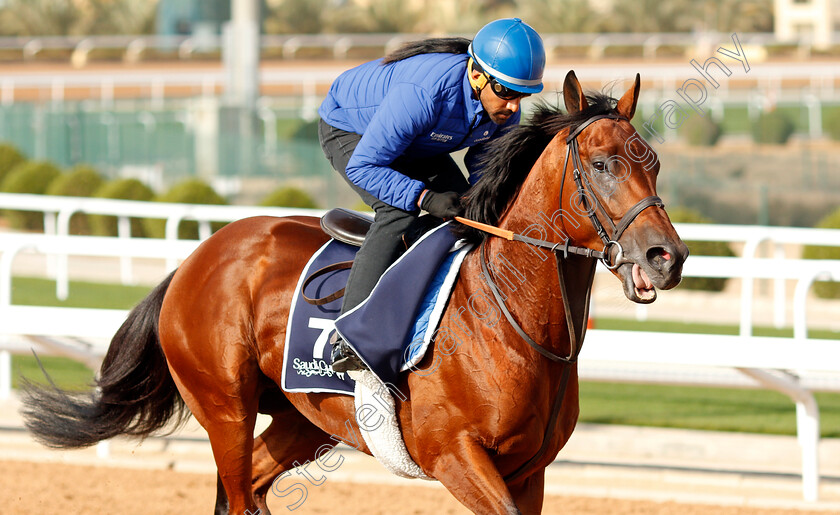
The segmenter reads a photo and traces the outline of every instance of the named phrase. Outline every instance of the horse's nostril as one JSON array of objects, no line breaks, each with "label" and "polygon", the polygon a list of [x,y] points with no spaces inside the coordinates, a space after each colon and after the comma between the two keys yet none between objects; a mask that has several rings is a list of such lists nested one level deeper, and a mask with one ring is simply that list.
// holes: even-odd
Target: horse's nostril
[{"label": "horse's nostril", "polygon": [[646,257],[649,264],[657,270],[661,270],[671,258],[671,254],[662,247],[650,247],[646,253]]}]

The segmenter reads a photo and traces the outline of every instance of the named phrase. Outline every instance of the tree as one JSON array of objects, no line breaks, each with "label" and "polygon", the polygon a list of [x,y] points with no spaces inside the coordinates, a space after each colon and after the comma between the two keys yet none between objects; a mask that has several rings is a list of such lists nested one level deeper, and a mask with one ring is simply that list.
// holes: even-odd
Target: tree
[{"label": "tree", "polygon": [[773,32],[773,0],[706,0],[698,5],[703,21],[705,30],[724,32]]},{"label": "tree", "polygon": [[84,15],[77,2],[68,0],[8,0],[0,11],[0,34],[14,36],[81,35]]},{"label": "tree", "polygon": [[87,27],[87,34],[150,34],[155,31],[158,0],[89,0],[89,5]]},{"label": "tree", "polygon": [[659,0],[615,0],[613,7],[608,13],[602,15],[603,25],[606,30],[613,32],[687,32],[693,30],[698,19],[697,12],[697,4],[690,0],[672,0],[666,3]]},{"label": "tree", "polygon": [[422,8],[411,7],[405,0],[372,0],[369,4],[362,6],[349,3],[331,8],[326,12],[324,18],[326,25],[331,32],[340,33],[411,33],[416,31],[418,24],[422,18]]},{"label": "tree", "polygon": [[561,2],[554,0],[520,0],[519,4],[522,11],[522,18],[541,34],[558,33],[591,32],[599,31],[602,25],[601,15],[597,13],[591,8],[589,0],[569,0]]},{"label": "tree", "polygon": [[328,0],[285,0],[268,4],[265,11],[264,24],[266,33],[277,34],[316,34],[324,31],[324,22],[322,14],[328,7]]},{"label": "tree", "polygon": [[421,13],[419,9],[409,7],[409,3],[404,0],[375,0],[369,5],[366,10],[372,26],[372,32],[391,33],[414,32],[417,24],[421,18]]},{"label": "tree", "polygon": [[0,11],[0,34],[6,35],[27,36],[113,34],[148,34],[154,31],[158,0],[8,0]]}]

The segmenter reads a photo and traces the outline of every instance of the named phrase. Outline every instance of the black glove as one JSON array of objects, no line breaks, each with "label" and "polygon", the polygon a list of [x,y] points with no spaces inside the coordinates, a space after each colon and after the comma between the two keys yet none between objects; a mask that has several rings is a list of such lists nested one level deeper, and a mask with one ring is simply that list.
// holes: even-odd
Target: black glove
[{"label": "black glove", "polygon": [[460,216],[463,211],[460,201],[460,196],[456,193],[451,191],[440,193],[429,190],[424,196],[420,207],[431,215],[443,219],[450,219],[456,216]]}]

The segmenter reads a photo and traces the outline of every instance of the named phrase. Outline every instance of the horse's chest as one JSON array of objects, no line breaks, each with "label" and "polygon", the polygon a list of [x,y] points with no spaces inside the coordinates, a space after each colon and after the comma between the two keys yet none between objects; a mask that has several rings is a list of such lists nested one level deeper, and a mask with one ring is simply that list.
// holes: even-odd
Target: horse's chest
[{"label": "horse's chest", "polygon": [[532,454],[543,445],[545,439],[549,439],[547,451],[555,455],[569,439],[576,423],[579,411],[577,381],[562,390],[544,388],[537,390],[522,388],[500,396],[495,417],[487,416],[480,423],[489,430],[488,439],[489,447],[497,449],[500,454]]}]

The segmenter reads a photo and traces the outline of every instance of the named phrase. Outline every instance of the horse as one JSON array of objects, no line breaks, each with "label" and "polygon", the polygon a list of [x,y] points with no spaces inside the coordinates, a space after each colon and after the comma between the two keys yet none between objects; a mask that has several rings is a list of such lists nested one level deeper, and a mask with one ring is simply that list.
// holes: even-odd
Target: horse
[{"label": "horse", "polygon": [[[425,475],[442,483],[459,502],[474,512],[493,514],[540,513],[543,504],[544,471],[571,436],[579,414],[576,358],[585,333],[588,300],[598,259],[610,268],[630,301],[645,303],[655,301],[656,291],[677,286],[688,250],[676,232],[655,192],[659,161],[631,124],[638,100],[641,77],[618,99],[583,89],[572,70],[563,83],[565,110],[540,103],[528,123],[516,126],[489,147],[482,177],[465,196],[465,219],[480,229],[457,224],[461,235],[477,244],[464,259],[439,327],[451,328],[445,338],[439,334],[416,369],[400,376],[395,412],[407,451]],[[202,243],[181,265],[132,310],[110,343],[93,390],[79,395],[31,384],[24,391],[25,424],[36,438],[52,447],[82,447],[119,435],[142,437],[175,425],[191,413],[208,433],[218,471],[215,513],[268,513],[267,494],[292,468],[320,463],[325,471],[342,461],[333,447],[340,440],[371,454],[360,434],[352,396],[326,393],[287,393],[280,389],[285,330],[295,286],[309,257],[328,240],[315,217],[251,217],[228,224]],[[258,412],[270,415],[272,423],[256,438],[252,437]]]}]

